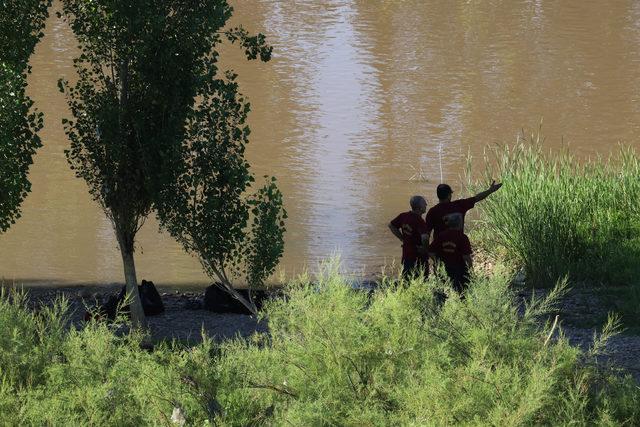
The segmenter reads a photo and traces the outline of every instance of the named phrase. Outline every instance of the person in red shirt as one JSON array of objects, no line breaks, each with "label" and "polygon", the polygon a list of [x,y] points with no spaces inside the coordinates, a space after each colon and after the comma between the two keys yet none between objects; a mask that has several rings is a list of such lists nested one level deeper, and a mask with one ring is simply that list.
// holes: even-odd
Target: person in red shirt
[{"label": "person in red shirt", "polygon": [[411,211],[405,212],[400,214],[390,222],[388,226],[391,231],[398,239],[402,241],[402,259],[403,273],[405,277],[417,271],[417,269],[422,268],[425,275],[428,274],[428,267],[426,251],[426,246],[428,235],[426,229],[426,224],[422,216],[426,211],[427,203],[423,196],[413,196],[410,200]]},{"label": "person in red shirt", "polygon": [[445,229],[444,218],[450,214],[457,213],[461,215],[462,219],[462,229],[464,232],[464,219],[466,212],[474,207],[476,203],[484,199],[502,187],[501,183],[496,184],[493,180],[489,189],[469,198],[452,201],[451,199],[453,192],[450,186],[446,184],[440,184],[437,188],[437,195],[440,202],[431,208],[427,213],[425,220],[427,227],[427,235],[433,231],[433,239],[435,240],[440,232]]},{"label": "person in red shirt", "polygon": [[462,230],[463,218],[461,214],[456,213],[445,216],[446,229],[440,232],[433,242],[429,245],[428,252],[430,258],[436,262],[442,262],[455,290],[461,295],[467,287],[469,279],[469,270],[472,269],[472,251],[469,239]]}]

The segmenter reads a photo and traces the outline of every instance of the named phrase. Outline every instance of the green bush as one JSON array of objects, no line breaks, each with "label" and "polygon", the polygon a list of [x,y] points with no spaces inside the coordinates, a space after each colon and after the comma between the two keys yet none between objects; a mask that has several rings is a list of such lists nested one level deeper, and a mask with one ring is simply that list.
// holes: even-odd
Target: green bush
[{"label": "green bush", "polygon": [[[65,332],[62,308],[49,316],[25,310],[19,299],[9,302],[5,297],[0,303],[3,355],[0,359],[0,411],[6,424],[63,425],[170,425],[173,408],[180,408],[188,425],[430,425],[464,424],[511,425],[618,424],[637,425],[640,421],[640,392],[634,382],[597,367],[593,362],[599,346],[586,355],[562,338],[552,339],[553,326],[542,324],[562,285],[547,300],[534,300],[520,313],[508,288],[509,274],[498,268],[492,277],[475,277],[466,299],[461,300],[446,284],[418,279],[406,284],[388,279],[372,297],[350,288],[346,279],[330,269],[317,281],[301,280],[286,287],[286,297],[268,303],[264,313],[271,332],[215,345],[208,340],[192,349],[163,344],[150,351],[140,349],[141,336],[118,333],[119,327],[90,322],[84,329]],[[44,333],[48,320],[53,322],[52,333]],[[604,339],[611,332],[612,323],[604,328]]]},{"label": "green bush", "polygon": [[[389,282],[370,299],[362,293],[351,290],[340,274],[329,274],[317,283],[303,282],[289,286],[288,299],[271,302],[266,309],[271,334],[253,343],[237,341],[223,345],[219,398],[225,410],[224,423],[231,425],[271,424],[276,425],[448,425],[452,424],[537,425],[640,423],[640,392],[630,379],[623,380],[597,370],[591,363],[593,355],[583,354],[564,339],[551,339],[551,326],[540,327],[539,322],[550,308],[561,287],[546,300],[534,300],[520,315],[508,286],[509,276],[498,270],[492,277],[476,277],[466,300],[461,300],[447,287],[448,298],[442,306],[437,291],[439,282],[418,280],[397,285]],[[605,329],[605,336],[611,331],[611,322]]]},{"label": "green bush", "polygon": [[49,361],[50,355],[56,351],[58,344],[62,341],[64,332],[64,324],[63,315],[67,309],[65,301],[61,300],[57,301],[53,307],[42,307],[36,312],[25,310],[26,298],[23,293],[16,292],[8,293],[2,288],[0,295],[0,349],[0,371],[2,380],[6,383],[15,384],[22,387],[41,382],[42,374]]},{"label": "green bush", "polygon": [[210,383],[211,350],[212,344],[208,342],[188,352],[168,345],[161,345],[152,351],[141,350],[142,335],[117,333],[123,326],[119,323],[108,326],[103,323],[90,322],[81,331],[68,327],[64,300],[57,302],[54,308],[34,311],[25,308],[25,296],[18,293],[0,298],[0,344],[0,425],[97,425],[130,426],[168,424],[174,408],[179,408],[197,422],[213,416],[207,412],[213,401],[206,400],[211,393],[198,385],[193,379],[206,374]]},{"label": "green bush", "polygon": [[636,285],[640,277],[640,265],[636,262],[640,254],[640,206],[637,202],[640,198],[640,161],[635,151],[621,146],[616,154],[607,160],[601,158],[580,162],[567,152],[554,155],[544,153],[538,136],[532,143],[520,139],[516,146],[495,148],[486,159],[486,178],[501,178],[504,188],[478,205],[482,215],[481,226],[484,246],[500,250],[525,268],[528,283],[538,286],[552,286],[558,279],[568,275],[573,282],[605,283],[609,285]]}]

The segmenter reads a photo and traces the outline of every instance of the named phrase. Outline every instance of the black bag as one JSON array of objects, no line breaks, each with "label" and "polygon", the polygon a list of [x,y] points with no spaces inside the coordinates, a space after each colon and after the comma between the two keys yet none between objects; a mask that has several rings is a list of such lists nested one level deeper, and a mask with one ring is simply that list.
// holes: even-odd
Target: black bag
[{"label": "black bag", "polygon": [[[126,293],[126,286],[124,286],[118,294],[111,294],[104,298],[102,303],[96,303],[92,308],[85,312],[84,319],[86,322],[92,319],[99,320],[105,319],[108,320],[114,320],[118,309],[120,307]],[[128,310],[128,307],[121,307],[122,311]]]},{"label": "black bag", "polygon": [[[151,316],[163,313],[165,310],[162,300],[154,284],[150,281],[143,280],[138,287],[138,291],[145,316]],[[98,317],[105,317],[109,320],[114,320],[119,307],[122,313],[130,313],[129,306],[121,306],[126,297],[126,285],[123,285],[121,291],[116,295],[110,295],[106,302],[96,307],[97,311]],[[85,320],[89,320],[92,316],[88,311],[85,315]]]},{"label": "black bag", "polygon": [[152,281],[142,280],[141,284],[138,288],[139,293],[145,316],[151,316],[163,313],[165,310],[161,297]]},{"label": "black bag", "polygon": [[[245,306],[222,288],[220,284],[214,283],[214,284],[206,288],[204,296],[204,308],[207,310],[218,313],[223,313],[252,314]],[[253,290],[252,292],[253,300],[257,308],[260,309],[264,300],[267,296],[266,292],[262,290]],[[247,289],[237,289],[237,292],[249,301],[249,293]]]}]

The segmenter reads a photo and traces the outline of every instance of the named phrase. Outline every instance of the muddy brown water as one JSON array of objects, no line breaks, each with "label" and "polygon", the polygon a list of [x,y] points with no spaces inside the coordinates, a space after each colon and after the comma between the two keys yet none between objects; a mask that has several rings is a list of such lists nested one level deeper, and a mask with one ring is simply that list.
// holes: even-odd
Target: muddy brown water
[{"label": "muddy brown water", "polygon": [[[334,0],[330,1],[236,0],[234,22],[265,33],[275,49],[271,63],[246,62],[236,47],[224,48],[224,65],[239,73],[241,87],[252,103],[249,159],[256,175],[275,174],[284,193],[288,215],[285,254],[279,269],[291,276],[339,251],[347,270],[372,272],[400,257],[400,246],[385,226],[392,217],[406,209],[411,194],[424,194],[433,204],[442,163],[443,178],[459,189],[467,152],[479,156],[486,145],[513,142],[520,129],[534,130],[542,117],[549,148],[567,147],[579,155],[607,154],[619,141],[638,147],[640,126],[640,2],[630,0],[605,3],[594,0],[563,2],[537,0],[511,1]],[[9,282],[54,284],[107,283],[122,281],[122,265],[111,225],[87,193],[85,184],[73,176],[62,153],[68,143],[59,120],[69,112],[55,85],[59,77],[73,78],[72,58],[77,52],[71,31],[52,13],[42,40],[33,56],[29,90],[39,110],[45,113],[44,147],[39,151],[30,174],[33,190],[23,205],[23,217],[0,240],[0,276]],[[136,260],[139,277],[177,286],[207,282],[196,259],[190,257],[150,219],[139,234]]]}]

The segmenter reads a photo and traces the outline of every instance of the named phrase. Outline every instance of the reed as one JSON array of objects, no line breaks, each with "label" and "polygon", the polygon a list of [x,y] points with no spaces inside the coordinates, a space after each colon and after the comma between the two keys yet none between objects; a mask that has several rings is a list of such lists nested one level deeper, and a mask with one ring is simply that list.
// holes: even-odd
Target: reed
[{"label": "reed", "polygon": [[640,207],[640,163],[637,153],[629,148],[620,146],[614,155],[605,159],[600,157],[581,162],[565,150],[555,155],[545,151],[540,136],[533,136],[529,139],[520,138],[515,145],[493,148],[485,154],[484,180],[499,179],[504,183],[502,189],[477,206],[482,214],[476,231],[482,236],[483,245],[506,256],[524,268],[528,284],[539,286],[551,286],[561,277],[568,276],[574,283],[583,282],[621,286],[638,284],[640,276]]}]

